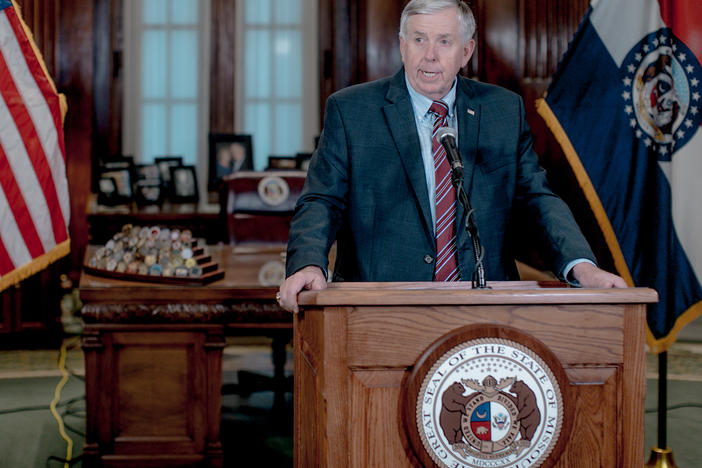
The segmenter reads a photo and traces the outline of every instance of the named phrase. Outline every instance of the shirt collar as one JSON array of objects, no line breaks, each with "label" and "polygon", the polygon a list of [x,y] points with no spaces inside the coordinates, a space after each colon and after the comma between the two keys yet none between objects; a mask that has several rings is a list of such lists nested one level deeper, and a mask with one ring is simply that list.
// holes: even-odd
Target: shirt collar
[{"label": "shirt collar", "polygon": [[[416,115],[422,120],[426,115],[433,102],[433,100],[423,95],[414,89],[411,85],[405,73],[405,81],[412,103]],[[449,117],[454,118],[457,78],[455,78],[452,86],[448,93],[441,99],[447,106],[449,110]]]}]

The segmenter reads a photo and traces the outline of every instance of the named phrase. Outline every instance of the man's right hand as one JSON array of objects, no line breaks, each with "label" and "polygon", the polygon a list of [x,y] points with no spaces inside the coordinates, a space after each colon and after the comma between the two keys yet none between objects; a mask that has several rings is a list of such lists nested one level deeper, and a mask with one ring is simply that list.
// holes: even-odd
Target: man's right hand
[{"label": "man's right hand", "polygon": [[310,265],[299,270],[287,278],[280,287],[279,294],[280,295],[279,304],[282,308],[296,314],[299,310],[297,300],[298,293],[304,289],[309,290],[319,290],[327,288],[327,282],[324,273],[320,267]]}]

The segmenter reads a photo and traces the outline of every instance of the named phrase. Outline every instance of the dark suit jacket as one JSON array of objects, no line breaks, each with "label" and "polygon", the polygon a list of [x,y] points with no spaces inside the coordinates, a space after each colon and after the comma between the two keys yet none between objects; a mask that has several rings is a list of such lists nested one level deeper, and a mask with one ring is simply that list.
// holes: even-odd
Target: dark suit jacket
[{"label": "dark suit jacket", "polygon": [[[324,127],[316,153],[312,157],[306,182],[291,225],[287,257],[287,276],[307,265],[316,265],[326,269],[328,251],[334,240],[339,239],[333,280],[360,281],[432,281],[436,251],[426,181],[412,105],[402,69],[392,77],[347,88],[331,95],[326,104]],[[523,100],[517,95],[499,87],[459,77],[457,82],[456,103],[459,149],[464,162],[464,186],[472,205],[485,252],[484,262],[487,280],[517,279],[511,239],[527,228],[534,229],[541,244],[541,252],[557,275],[562,272],[567,263],[576,258],[596,260],[566,205],[550,189],[532,146],[532,137],[526,121]],[[465,211],[459,206],[457,210],[457,230],[458,261],[462,280],[470,280],[474,267],[473,249],[465,228]]]}]

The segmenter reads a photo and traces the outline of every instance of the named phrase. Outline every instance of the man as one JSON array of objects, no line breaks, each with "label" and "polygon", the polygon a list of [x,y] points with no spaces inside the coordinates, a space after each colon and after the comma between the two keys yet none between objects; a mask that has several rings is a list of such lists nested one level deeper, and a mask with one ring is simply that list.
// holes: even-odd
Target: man
[{"label": "man", "polygon": [[[460,0],[411,0],[402,13],[400,29],[400,50],[404,67],[392,77],[344,89],[331,96],[326,103],[324,130],[311,163],[303,193],[299,200],[290,231],[285,282],[280,286],[279,303],[286,309],[297,313],[297,294],[303,289],[323,289],[326,285],[327,252],[336,238],[338,250],[333,280],[353,281],[420,281],[470,279],[475,265],[470,237],[465,230],[466,211],[456,202],[455,188],[444,188],[446,173],[435,174],[435,167],[448,165],[432,135],[439,126],[447,125],[458,129],[458,144],[465,168],[463,180],[484,245],[484,262],[487,280],[518,279],[509,237],[528,227],[537,231],[554,272],[585,287],[627,287],[623,279],[595,267],[595,258],[565,204],[551,192],[534,151],[521,97],[504,89],[456,76],[473,54],[475,22],[471,10]],[[447,273],[441,271],[445,262],[450,265]]]}]

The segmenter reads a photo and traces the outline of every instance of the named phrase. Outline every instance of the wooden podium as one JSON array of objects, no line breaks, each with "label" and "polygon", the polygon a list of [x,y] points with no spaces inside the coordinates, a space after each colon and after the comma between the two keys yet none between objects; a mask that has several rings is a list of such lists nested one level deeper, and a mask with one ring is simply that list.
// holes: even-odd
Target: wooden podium
[{"label": "wooden podium", "polygon": [[468,325],[479,324],[516,329],[542,343],[555,355],[566,376],[565,392],[571,407],[564,447],[541,466],[576,467],[635,467],[644,465],[645,327],[645,304],[658,301],[656,291],[643,288],[596,290],[556,287],[559,283],[515,282],[494,282],[485,290],[472,290],[467,283],[348,283],[330,284],[327,290],[302,292],[298,299],[303,308],[294,320],[295,370],[295,466],[300,467],[402,467],[421,466],[405,433],[402,398],[409,376],[421,355],[443,336]]}]

